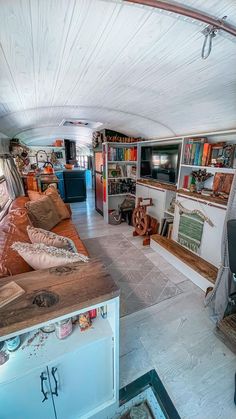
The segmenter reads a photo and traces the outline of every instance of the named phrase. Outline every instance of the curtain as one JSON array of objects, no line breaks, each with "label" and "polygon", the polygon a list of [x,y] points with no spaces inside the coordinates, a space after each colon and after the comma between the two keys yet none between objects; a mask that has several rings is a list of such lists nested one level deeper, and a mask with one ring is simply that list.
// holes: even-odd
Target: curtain
[{"label": "curtain", "polygon": [[209,307],[210,311],[211,318],[216,322],[220,321],[223,317],[228,302],[228,298],[231,293],[236,291],[236,284],[233,280],[233,277],[229,267],[228,248],[227,225],[227,221],[232,219],[236,219],[236,174],[233,180],[227,208],[222,241],[221,248],[221,265],[219,269],[215,285],[213,290],[207,294],[205,301],[205,305]]},{"label": "curtain", "polygon": [[14,161],[12,157],[9,153],[9,140],[7,139],[0,139],[0,173],[4,173],[3,174],[6,180],[8,192],[11,199],[14,199],[19,196],[25,195],[24,193],[24,189],[22,181],[20,176],[18,172]]}]

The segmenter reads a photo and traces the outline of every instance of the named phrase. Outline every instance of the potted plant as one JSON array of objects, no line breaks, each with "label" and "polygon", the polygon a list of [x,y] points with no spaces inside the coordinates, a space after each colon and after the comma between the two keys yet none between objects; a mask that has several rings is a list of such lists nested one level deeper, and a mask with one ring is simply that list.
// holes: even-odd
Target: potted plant
[{"label": "potted plant", "polygon": [[196,189],[196,190],[199,194],[204,187],[204,184],[206,180],[210,178],[213,174],[206,171],[208,170],[204,169],[198,169],[200,170],[192,171],[191,176],[195,179]]}]

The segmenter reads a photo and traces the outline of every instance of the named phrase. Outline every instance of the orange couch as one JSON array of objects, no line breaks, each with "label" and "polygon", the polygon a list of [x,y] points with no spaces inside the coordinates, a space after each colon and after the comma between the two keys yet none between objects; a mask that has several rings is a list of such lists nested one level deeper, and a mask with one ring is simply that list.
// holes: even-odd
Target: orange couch
[{"label": "orange couch", "polygon": [[[32,268],[14,251],[11,248],[12,243],[16,241],[30,242],[26,229],[27,225],[31,225],[31,222],[27,214],[27,211],[24,204],[29,201],[29,197],[19,197],[13,201],[7,214],[0,223],[0,278],[11,275],[15,275],[32,271]],[[58,224],[51,230],[56,234],[67,237],[73,240],[78,251],[78,252],[88,256],[88,252],[80,238],[78,233],[71,219],[65,219]]]}]

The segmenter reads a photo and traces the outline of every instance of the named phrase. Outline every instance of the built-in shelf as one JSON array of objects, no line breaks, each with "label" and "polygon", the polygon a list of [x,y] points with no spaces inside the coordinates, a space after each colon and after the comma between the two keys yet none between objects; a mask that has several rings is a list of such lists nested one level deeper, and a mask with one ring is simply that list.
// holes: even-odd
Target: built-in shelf
[{"label": "built-in shelf", "polygon": [[196,169],[208,169],[209,171],[211,170],[215,172],[228,173],[235,173],[236,169],[223,167],[205,166],[196,165],[182,164],[181,163],[181,167],[185,168]]},{"label": "built-in shelf", "polygon": [[174,212],[171,212],[167,210],[165,211],[164,212],[164,213],[170,215],[170,216],[174,217]]},{"label": "built-in shelf", "polygon": [[108,320],[98,317],[94,320],[91,328],[82,332],[81,331],[78,325],[74,325],[72,334],[66,338],[61,340],[57,338],[54,332],[50,333],[43,333],[40,329],[21,335],[21,345],[18,350],[9,354],[9,359],[5,364],[1,365],[0,383],[3,382],[9,381],[19,376],[23,375],[25,371],[29,371],[39,367],[40,365],[44,366],[49,364],[53,360],[59,358],[67,353],[79,348],[85,347],[90,344],[94,344],[94,342],[113,335],[112,329]]},{"label": "built-in shelf", "polygon": [[122,163],[120,164],[126,163],[133,164],[137,164],[137,161],[133,161],[123,160],[121,161],[108,161],[108,164],[118,164]]},{"label": "built-in shelf", "polygon": [[115,180],[118,179],[116,180],[129,179],[136,180],[136,178],[134,177],[128,176],[130,177],[126,176],[128,177],[109,177],[108,180]]},{"label": "built-in shelf", "polygon": [[109,194],[108,197],[112,197],[125,196],[129,195],[130,196],[136,197],[136,195],[131,193],[130,193],[126,192],[128,193],[113,194]]},{"label": "built-in shelf", "polygon": [[52,149],[65,150],[65,147],[64,146],[60,146],[48,145],[46,146],[42,145],[44,146],[40,145],[29,145],[27,146],[31,149],[32,148],[39,148],[43,150],[48,149]]},{"label": "built-in shelf", "polygon": [[227,200],[218,197],[203,195],[193,192],[188,191],[183,189],[178,189],[177,192],[179,195],[183,195],[191,198],[192,199],[199,201],[206,201],[206,202],[218,204],[224,207],[228,206],[227,205]]}]

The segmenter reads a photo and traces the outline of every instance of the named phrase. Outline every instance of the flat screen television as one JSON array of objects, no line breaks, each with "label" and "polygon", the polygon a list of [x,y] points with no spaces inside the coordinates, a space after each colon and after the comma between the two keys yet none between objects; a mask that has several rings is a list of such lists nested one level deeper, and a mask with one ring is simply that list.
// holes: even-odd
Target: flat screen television
[{"label": "flat screen television", "polygon": [[150,145],[150,144],[146,146],[144,145],[141,146],[141,157],[140,174],[141,178],[153,179],[161,182],[175,184],[177,183],[180,156],[181,144],[174,144],[160,145],[156,144]]}]

